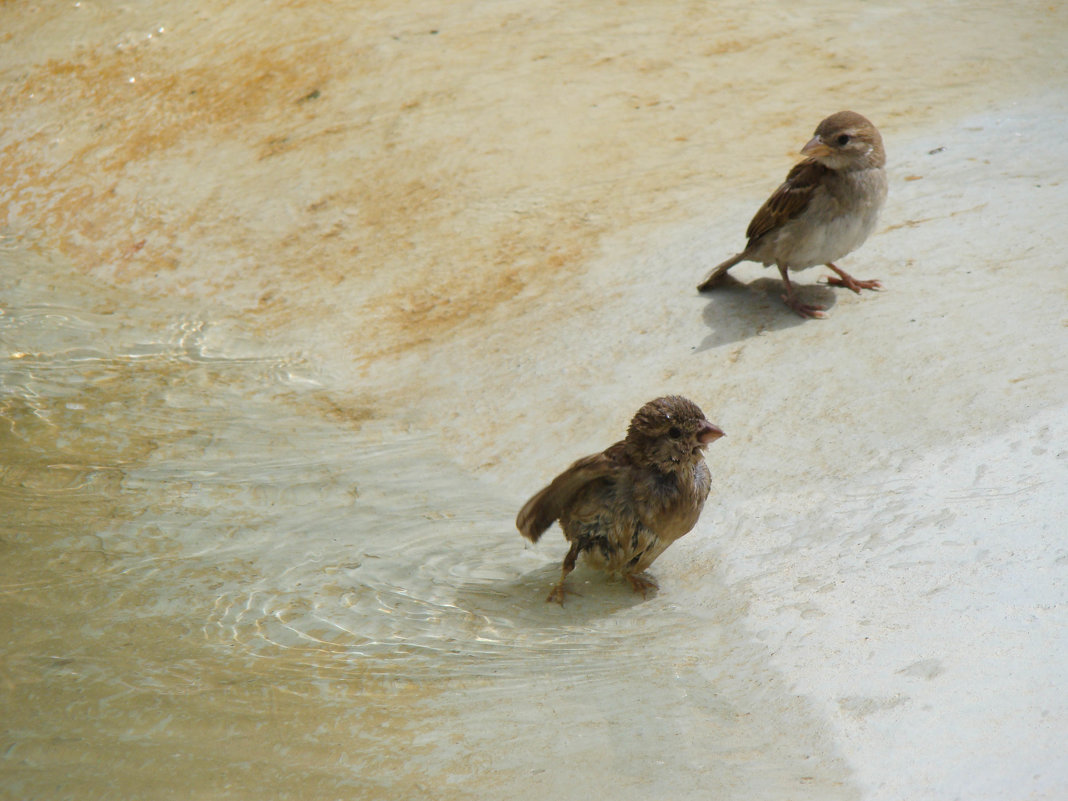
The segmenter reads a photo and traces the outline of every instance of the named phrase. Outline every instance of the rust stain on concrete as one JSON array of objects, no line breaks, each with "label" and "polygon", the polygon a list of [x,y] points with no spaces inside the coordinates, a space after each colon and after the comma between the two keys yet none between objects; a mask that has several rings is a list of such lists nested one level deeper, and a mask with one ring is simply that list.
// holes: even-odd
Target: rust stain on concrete
[{"label": "rust stain on concrete", "polygon": [[[293,1],[250,7],[204,2],[177,10],[148,7],[85,10],[4,7],[8,57],[0,60],[6,127],[0,134],[0,210],[11,227],[36,229],[83,272],[148,293],[211,296],[258,321],[265,330],[308,327],[325,317],[350,320],[336,336],[361,361],[428,345],[492,318],[502,308],[513,318],[547,294],[568,293],[568,278],[582,273],[604,236],[639,226],[715,212],[719,199],[763,170],[779,175],[778,150],[807,132],[824,110],[860,105],[892,135],[897,120],[912,124],[973,100],[966,81],[988,78],[1010,92],[1035,66],[1018,54],[1010,65],[976,57],[1002,30],[997,14],[973,15],[951,51],[929,60],[902,57],[919,24],[905,8],[873,12],[863,21],[832,9],[793,17],[739,8],[709,15],[696,6],[672,16],[653,5],[458,9],[375,3],[343,9]],[[1021,17],[1038,54],[1057,35],[1048,10]]]}]

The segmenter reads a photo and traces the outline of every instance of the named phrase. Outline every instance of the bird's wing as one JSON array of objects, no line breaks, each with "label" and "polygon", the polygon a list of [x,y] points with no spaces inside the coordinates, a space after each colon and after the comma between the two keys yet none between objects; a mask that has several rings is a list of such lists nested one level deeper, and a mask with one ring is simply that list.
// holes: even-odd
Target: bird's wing
[{"label": "bird's wing", "polygon": [[749,240],[749,247],[753,246],[756,240],[800,214],[806,208],[823,177],[830,169],[811,158],[800,162],[793,167],[785,180],[775,191],[758,211],[750,223],[746,233]]},{"label": "bird's wing", "polygon": [[619,442],[604,452],[579,459],[529,500],[518,513],[516,521],[517,527],[524,537],[534,542],[561,516],[580,492],[592,482],[611,477],[626,464],[623,443]]}]

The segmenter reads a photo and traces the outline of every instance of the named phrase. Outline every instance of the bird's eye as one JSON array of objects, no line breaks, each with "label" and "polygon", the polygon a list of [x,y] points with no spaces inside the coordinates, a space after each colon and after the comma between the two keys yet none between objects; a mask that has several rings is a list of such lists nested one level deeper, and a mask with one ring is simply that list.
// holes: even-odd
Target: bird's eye
[{"label": "bird's eye", "polygon": [[678,439],[683,434],[680,428],[676,426],[672,426],[668,433],[670,437],[674,439]]},{"label": "bird's eye", "polygon": [[849,143],[851,137],[847,134],[842,133],[838,136],[836,140],[837,145],[843,146]]}]

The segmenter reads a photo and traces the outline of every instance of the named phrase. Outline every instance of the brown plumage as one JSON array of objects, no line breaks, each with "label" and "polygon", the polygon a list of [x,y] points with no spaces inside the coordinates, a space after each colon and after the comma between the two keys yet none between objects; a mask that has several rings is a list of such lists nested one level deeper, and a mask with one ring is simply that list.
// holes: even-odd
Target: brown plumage
[{"label": "brown plumage", "polygon": [[828,277],[828,283],[848,288],[858,293],[863,289],[879,289],[883,285],[878,280],[856,280],[832,263],[861,246],[873,230],[887,193],[884,150],[880,134],[870,121],[855,112],[843,111],[830,116],[821,122],[812,138],[800,152],[808,157],[795,165],[785,180],[757,212],[746,231],[748,241],[745,249],[716,267],[698,287],[700,292],[714,287],[735,264],[748,260],[777,266],[785,284],[784,303],[803,317],[824,317],[824,307],[804,304],[797,299],[788,272],[824,264],[836,273],[838,277]]},{"label": "brown plumage", "polygon": [[625,439],[602,452],[578,460],[533,497],[521,508],[515,524],[524,537],[535,543],[557,519],[571,546],[563,562],[562,577],[546,598],[564,604],[565,581],[580,555],[591,565],[627,579],[635,590],[643,593],[656,586],[650,577],[640,575],[670,544],[691,530],[697,521],[712,483],[702,453],[706,445],[724,435],[720,429],[709,422],[695,403],[679,396],[666,396],[645,404],[633,417]]}]

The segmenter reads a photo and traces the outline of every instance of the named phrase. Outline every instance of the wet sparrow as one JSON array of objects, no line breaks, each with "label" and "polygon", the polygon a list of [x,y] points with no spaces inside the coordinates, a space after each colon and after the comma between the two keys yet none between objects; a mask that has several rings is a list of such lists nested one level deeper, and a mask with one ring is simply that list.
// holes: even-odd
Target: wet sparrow
[{"label": "wet sparrow", "polygon": [[797,164],[753,218],[747,230],[748,243],[744,250],[716,267],[698,287],[700,292],[714,287],[734,264],[748,260],[777,266],[786,285],[785,304],[803,317],[825,317],[824,307],[804,304],[796,296],[788,272],[825,264],[839,277],[827,277],[828,283],[854,290],[882,288],[878,280],[856,280],[832,263],[859,247],[871,234],[886,196],[885,155],[880,134],[868,120],[856,112],[842,111],[823,120],[800,153],[808,157]]},{"label": "wet sparrow", "polygon": [[564,582],[581,554],[589,565],[626,578],[635,590],[642,593],[657,586],[650,577],[641,575],[670,544],[690,531],[697,522],[710,489],[711,477],[703,456],[704,447],[725,434],[707,420],[696,404],[680,396],[667,396],[646,403],[631,420],[626,437],[603,452],[580,459],[529,500],[518,513],[516,524],[523,536],[535,543],[557,518],[571,546],[563,562],[562,575],[546,600],[564,603]]}]

